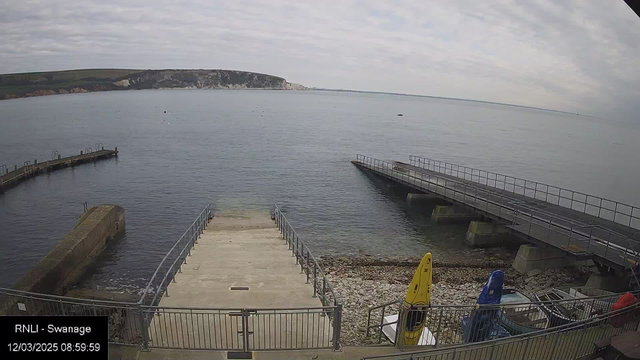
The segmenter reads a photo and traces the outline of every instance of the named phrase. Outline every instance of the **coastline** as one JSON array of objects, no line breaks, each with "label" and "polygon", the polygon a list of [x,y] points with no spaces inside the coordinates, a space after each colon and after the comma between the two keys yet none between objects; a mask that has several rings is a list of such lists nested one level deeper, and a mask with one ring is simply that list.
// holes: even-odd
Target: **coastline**
[{"label": "coastline", "polygon": [[172,69],[150,70],[124,69],[79,69],[73,70],[27,73],[0,74],[0,100],[63,94],[125,90],[158,89],[172,88],[177,89],[253,89],[276,90],[308,90],[305,86],[287,81],[282,77],[266,74],[245,71],[214,69]]}]

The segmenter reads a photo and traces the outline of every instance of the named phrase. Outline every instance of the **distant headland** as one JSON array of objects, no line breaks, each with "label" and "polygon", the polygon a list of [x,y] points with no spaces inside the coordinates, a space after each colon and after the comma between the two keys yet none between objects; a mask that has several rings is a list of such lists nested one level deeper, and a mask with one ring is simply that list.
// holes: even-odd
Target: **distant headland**
[{"label": "distant headland", "polygon": [[82,69],[74,70],[9,74],[0,75],[0,100],[7,99],[48,95],[102,91],[144,89],[177,88],[228,89],[260,89],[283,90],[306,90],[307,88],[301,85],[287,82],[284,78],[272,75],[244,71],[228,70],[213,70],[193,69],[187,70],[175,69],[153,70],[125,69]]}]

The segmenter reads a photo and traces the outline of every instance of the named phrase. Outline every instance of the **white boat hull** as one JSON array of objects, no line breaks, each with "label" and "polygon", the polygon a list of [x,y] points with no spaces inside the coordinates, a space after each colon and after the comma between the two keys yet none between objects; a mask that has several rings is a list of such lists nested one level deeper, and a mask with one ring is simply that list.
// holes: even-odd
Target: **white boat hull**
[{"label": "white boat hull", "polygon": [[[393,344],[395,340],[398,316],[397,314],[393,315],[385,316],[383,320],[382,332]],[[420,346],[432,346],[436,344],[436,340],[435,338],[428,328],[424,327],[417,345]]]}]

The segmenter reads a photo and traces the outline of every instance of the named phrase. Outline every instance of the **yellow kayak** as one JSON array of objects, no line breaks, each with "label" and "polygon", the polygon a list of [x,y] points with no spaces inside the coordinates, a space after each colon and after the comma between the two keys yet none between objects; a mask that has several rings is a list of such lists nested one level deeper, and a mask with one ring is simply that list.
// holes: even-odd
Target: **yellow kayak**
[{"label": "yellow kayak", "polygon": [[404,345],[417,345],[422,333],[425,323],[424,318],[426,314],[424,311],[430,303],[432,280],[432,254],[429,252],[424,255],[416,271],[410,284],[403,304],[404,314],[407,314],[403,320],[404,332]]}]

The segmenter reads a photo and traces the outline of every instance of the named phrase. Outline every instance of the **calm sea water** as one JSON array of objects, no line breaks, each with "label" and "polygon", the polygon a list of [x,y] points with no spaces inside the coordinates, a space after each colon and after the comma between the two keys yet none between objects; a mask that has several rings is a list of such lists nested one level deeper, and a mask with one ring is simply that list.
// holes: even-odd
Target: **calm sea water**
[{"label": "calm sea water", "polygon": [[26,160],[48,160],[55,149],[64,157],[100,143],[108,148],[119,147],[119,158],[67,169],[32,179],[0,196],[0,286],[10,286],[42,257],[73,227],[86,202],[90,205],[114,203],[126,209],[127,235],[104,255],[86,284],[135,290],[146,282],[163,256],[208,201],[222,211],[268,210],[273,203],[280,203],[304,239],[316,254],[416,255],[431,250],[436,257],[469,254],[462,242],[466,226],[432,224],[426,215],[408,210],[403,199],[383,184],[368,177],[349,162],[359,153],[384,159],[407,160],[410,153],[528,178],[639,205],[637,183],[640,173],[636,157],[640,152],[640,127],[579,116],[485,104],[388,95],[318,92],[175,90],[152,90],[67,95],[0,101],[0,164],[20,165]]}]

